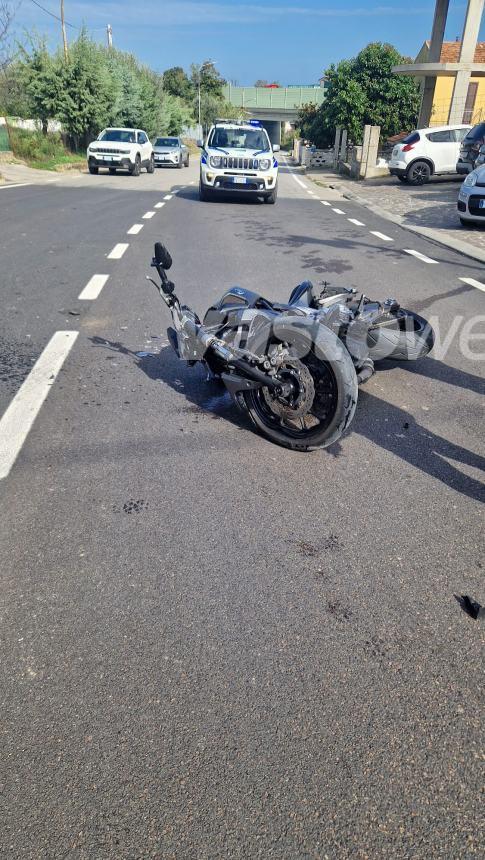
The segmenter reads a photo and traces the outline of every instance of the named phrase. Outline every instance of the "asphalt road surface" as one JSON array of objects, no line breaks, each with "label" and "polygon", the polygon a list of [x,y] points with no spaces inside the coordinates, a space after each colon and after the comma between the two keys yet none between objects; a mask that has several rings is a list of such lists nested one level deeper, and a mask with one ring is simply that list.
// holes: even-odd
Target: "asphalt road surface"
[{"label": "asphalt road surface", "polygon": [[[1,631],[1,858],[73,858],[81,860],[203,860],[211,858],[473,858],[483,851],[483,624],[463,613],[453,594],[484,602],[484,389],[485,275],[478,263],[426,241],[283,169],[276,207],[245,201],[199,203],[197,164],[187,169],[134,177],[82,176],[53,183],[0,189],[0,377]],[[234,282],[282,301],[304,277],[357,288],[378,299],[390,295],[433,320],[439,334],[438,351],[418,364],[386,365],[361,390],[355,419],[349,433],[328,451],[300,455],[278,447],[258,436],[219,386],[178,361],[167,345],[168,312],[146,280],[154,241],[162,237],[172,252],[177,291],[199,314]]]}]

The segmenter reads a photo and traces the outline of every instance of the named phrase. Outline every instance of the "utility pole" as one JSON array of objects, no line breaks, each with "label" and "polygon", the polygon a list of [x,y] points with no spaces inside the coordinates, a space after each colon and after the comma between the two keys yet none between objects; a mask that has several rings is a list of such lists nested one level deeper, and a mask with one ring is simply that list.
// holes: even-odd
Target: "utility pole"
[{"label": "utility pole", "polygon": [[107,40],[108,48],[111,49],[113,45],[112,34],[112,28],[111,24],[107,24]]},{"label": "utility pole", "polygon": [[68,59],[68,48],[66,31],[64,13],[64,0],[60,0],[60,11],[62,34],[63,39],[63,43],[64,57],[66,63]]}]

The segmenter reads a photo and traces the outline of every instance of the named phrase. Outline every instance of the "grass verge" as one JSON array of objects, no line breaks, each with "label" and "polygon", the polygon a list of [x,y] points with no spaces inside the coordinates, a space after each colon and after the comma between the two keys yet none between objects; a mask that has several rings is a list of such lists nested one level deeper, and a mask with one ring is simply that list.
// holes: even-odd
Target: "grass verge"
[{"label": "grass verge", "polygon": [[10,146],[15,157],[23,160],[29,167],[54,171],[78,167],[86,163],[86,155],[68,152],[59,133],[51,133],[44,135],[40,132],[17,128],[10,126],[9,130]]}]

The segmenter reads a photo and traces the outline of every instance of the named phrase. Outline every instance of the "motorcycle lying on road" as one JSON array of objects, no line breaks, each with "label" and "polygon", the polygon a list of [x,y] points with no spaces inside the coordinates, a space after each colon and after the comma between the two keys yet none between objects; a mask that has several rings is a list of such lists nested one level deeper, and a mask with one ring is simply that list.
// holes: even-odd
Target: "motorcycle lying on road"
[{"label": "motorcycle lying on road", "polygon": [[308,451],[324,448],[335,442],[350,425],[356,409],[359,386],[374,374],[374,362],[385,359],[414,360],[426,356],[433,347],[434,333],[427,321],[411,311],[402,309],[395,299],[390,298],[381,303],[370,299],[352,288],[332,288],[325,282],[319,295],[310,281],[304,281],[293,290],[286,304],[273,302],[254,292],[236,286],[229,289],[218,302],[209,308],[202,323],[195,312],[178,300],[174,284],[166,275],[173,262],[168,251],[161,243],[156,243],[152,266],[157,269],[161,284],[148,277],[172,313],[173,327],[168,329],[169,340],[179,358],[190,365],[201,362],[212,375],[221,379],[239,406],[247,413],[258,430],[273,442],[295,450]]}]

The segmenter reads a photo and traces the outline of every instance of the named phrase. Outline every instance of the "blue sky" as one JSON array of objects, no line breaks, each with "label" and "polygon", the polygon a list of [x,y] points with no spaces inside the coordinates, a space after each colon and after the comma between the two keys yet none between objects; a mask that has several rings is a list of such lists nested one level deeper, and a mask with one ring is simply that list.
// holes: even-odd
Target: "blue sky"
[{"label": "blue sky", "polygon": [[[403,53],[414,57],[431,31],[434,6],[433,0],[388,0],[379,4],[362,0],[301,0],[282,0],[257,3],[222,0],[146,0],[142,3],[131,0],[65,0],[65,19],[75,27],[68,27],[68,38],[73,38],[84,21],[95,39],[105,39],[104,27],[111,22],[115,47],[134,53],[144,62],[160,72],[174,64],[189,68],[190,63],[212,58],[226,79],[251,86],[258,78],[277,80],[283,84],[314,83],[329,64],[354,55],[370,41],[389,41]],[[21,0],[16,23],[18,34],[25,27],[47,35],[51,44],[60,43],[60,25],[30,0]],[[461,34],[466,3],[451,0],[447,37],[452,40]],[[38,0],[49,11],[59,15],[59,0]],[[480,37],[485,39],[485,26]]]}]

